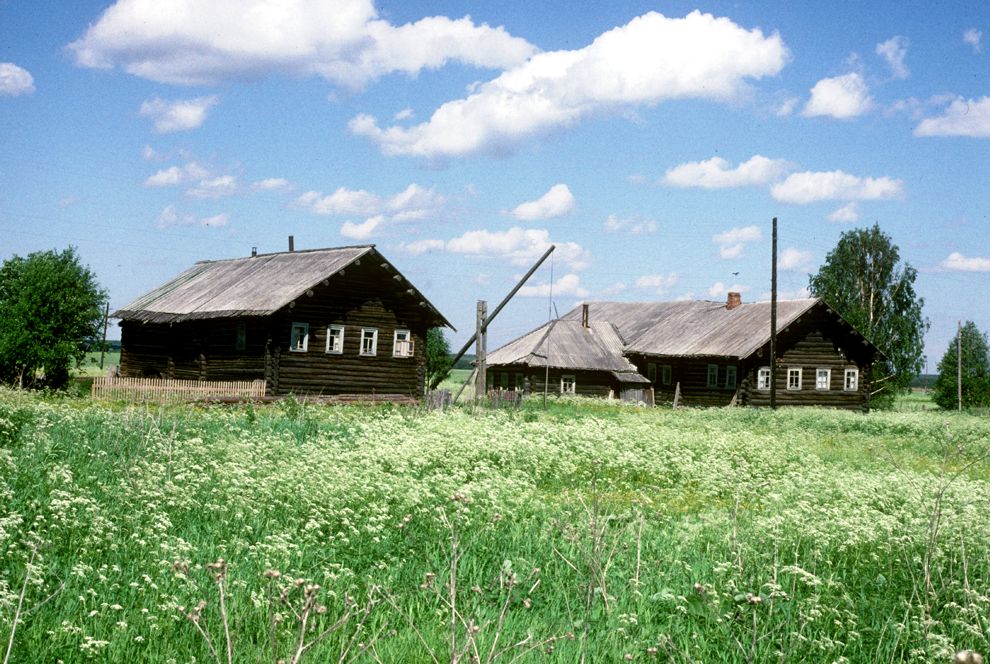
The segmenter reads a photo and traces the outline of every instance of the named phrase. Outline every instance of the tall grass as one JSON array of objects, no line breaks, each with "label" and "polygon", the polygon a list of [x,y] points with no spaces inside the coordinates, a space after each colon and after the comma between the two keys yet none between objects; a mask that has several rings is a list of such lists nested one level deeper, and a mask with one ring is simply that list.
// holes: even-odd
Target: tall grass
[{"label": "tall grass", "polygon": [[986,462],[990,421],[966,415],[919,413],[852,414],[815,409],[668,411],[565,400],[545,411],[532,405],[501,411],[465,408],[439,413],[400,408],[282,406],[225,408],[114,408],[0,392],[0,644],[6,645],[22,588],[26,593],[9,661],[227,661],[228,642],[234,661],[310,658],[314,661],[675,661],[948,661],[956,650],[990,651],[990,471]]}]

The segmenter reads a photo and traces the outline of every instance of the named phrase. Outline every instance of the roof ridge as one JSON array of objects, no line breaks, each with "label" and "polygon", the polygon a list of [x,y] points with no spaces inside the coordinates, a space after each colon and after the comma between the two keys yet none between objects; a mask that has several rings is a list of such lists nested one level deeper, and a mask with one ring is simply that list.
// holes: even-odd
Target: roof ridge
[{"label": "roof ridge", "polygon": [[194,264],[208,264],[252,259],[256,258],[269,257],[281,255],[313,253],[327,251],[339,251],[353,249],[372,249],[376,248],[376,244],[364,244],[360,245],[351,245],[336,247],[327,247],[299,250],[275,252],[261,253],[249,256],[243,256],[231,258],[217,259],[210,259],[198,261]]}]

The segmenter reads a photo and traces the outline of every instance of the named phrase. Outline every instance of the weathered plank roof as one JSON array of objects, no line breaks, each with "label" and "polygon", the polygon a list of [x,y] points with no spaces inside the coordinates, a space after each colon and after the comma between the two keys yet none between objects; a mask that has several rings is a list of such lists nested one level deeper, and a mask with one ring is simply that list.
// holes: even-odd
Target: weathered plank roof
[{"label": "weathered plank roof", "polygon": [[[308,290],[365,256],[374,254],[373,258],[387,263],[373,245],[356,246],[275,253],[235,259],[200,261],[174,278],[140,297],[116,311],[113,316],[119,319],[161,323],[224,317],[263,316],[272,314],[303,295]],[[406,280],[401,289],[412,288],[414,297],[423,303],[436,324],[453,327],[428,300]]]},{"label": "weathered plank roof", "polygon": [[502,365],[519,364],[536,367],[546,367],[581,370],[601,370],[615,372],[636,372],[636,368],[622,354],[623,344],[614,327],[606,321],[593,321],[588,328],[584,328],[579,320],[566,320],[560,319],[546,324],[488,354],[487,363],[491,365]]},{"label": "weathered plank roof", "polygon": [[[592,321],[607,321],[614,325],[625,342],[624,352],[664,356],[711,356],[745,358],[770,340],[770,302],[743,303],[732,309],[727,309],[724,302],[698,301],[674,301],[641,303],[611,302],[589,302],[589,316]],[[815,298],[778,301],[777,321],[778,329],[782,330],[820,301]],[[561,317],[567,320],[580,320],[581,305]]]}]

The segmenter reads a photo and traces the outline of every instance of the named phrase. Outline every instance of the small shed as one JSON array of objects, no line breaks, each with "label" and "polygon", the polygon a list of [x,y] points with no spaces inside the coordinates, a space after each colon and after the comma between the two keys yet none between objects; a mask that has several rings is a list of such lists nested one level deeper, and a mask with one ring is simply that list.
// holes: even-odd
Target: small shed
[{"label": "small shed", "polygon": [[203,380],[264,380],[269,394],[399,394],[419,397],[424,390],[426,334],[430,327],[453,326],[373,245],[355,246],[262,254],[236,259],[202,261],[113,313],[121,325],[121,374],[126,377],[152,377]]}]

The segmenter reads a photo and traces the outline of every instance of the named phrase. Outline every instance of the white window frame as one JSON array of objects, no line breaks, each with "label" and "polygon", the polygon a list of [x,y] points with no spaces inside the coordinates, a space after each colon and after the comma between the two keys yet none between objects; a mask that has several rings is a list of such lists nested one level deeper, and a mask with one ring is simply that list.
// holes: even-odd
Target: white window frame
[{"label": "white window frame", "polygon": [[661,379],[662,385],[671,385],[672,381],[672,365],[666,364],[661,366]]},{"label": "white window frame", "polygon": [[738,384],[738,369],[736,365],[726,365],[725,388],[728,389],[735,389]]},{"label": "white window frame", "polygon": [[[371,357],[377,355],[378,328],[361,328],[359,355]],[[366,336],[369,332],[371,335],[371,346],[370,350],[366,350]]]},{"label": "white window frame", "polygon": [[[308,352],[309,324],[301,322],[292,322],[290,330],[290,352]],[[298,343],[301,338],[302,343],[300,348]]]},{"label": "white window frame", "polygon": [[[859,368],[846,368],[844,374],[844,380],[843,387],[844,391],[851,392],[859,391]],[[850,377],[852,377],[852,381],[850,381]]]},{"label": "white window frame", "polygon": [[515,390],[522,393],[525,389],[525,374],[516,372],[514,377],[515,383]]},{"label": "white window frame", "polygon": [[759,367],[757,374],[757,390],[769,390],[771,382],[771,370],[769,366]]},{"label": "white window frame", "polygon": [[657,375],[657,365],[651,362],[647,364],[647,376],[649,381],[654,384],[656,383]]},{"label": "white window frame", "polygon": [[575,375],[569,374],[562,374],[560,384],[561,394],[576,394],[576,380]]},{"label": "white window frame", "polygon": [[[414,342],[410,330],[401,328],[394,331],[393,344],[393,357],[414,357]],[[400,334],[406,335],[404,339],[400,339]]]},{"label": "white window frame", "polygon": [[[830,390],[831,380],[831,369],[818,367],[820,368],[816,368],[815,389],[821,391],[826,391]],[[824,386],[822,379],[824,375]]]},{"label": "white window frame", "polygon": [[[803,369],[802,367],[788,367],[787,376],[787,385],[786,389],[792,391],[798,391],[802,389]],[[796,385],[792,385],[791,377],[796,374],[797,378]]]},{"label": "white window frame", "polygon": [[707,388],[718,388],[718,382],[719,368],[717,364],[707,364]]},{"label": "white window frame", "polygon": [[[327,325],[327,335],[325,352],[329,354],[342,354],[343,352],[345,332],[345,326],[335,324]],[[331,345],[331,340],[336,337],[338,344]]]}]

